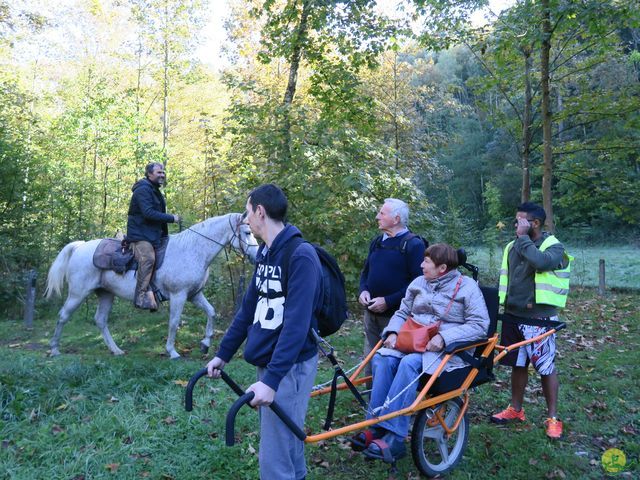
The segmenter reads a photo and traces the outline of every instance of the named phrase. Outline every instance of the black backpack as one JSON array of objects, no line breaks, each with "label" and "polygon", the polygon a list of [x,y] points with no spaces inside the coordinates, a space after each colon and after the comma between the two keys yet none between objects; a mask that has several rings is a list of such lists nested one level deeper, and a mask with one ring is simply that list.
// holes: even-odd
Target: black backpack
[{"label": "black backpack", "polygon": [[405,237],[402,242],[401,246],[386,246],[382,245],[383,235],[377,236],[372,242],[370,246],[370,253],[378,248],[385,249],[398,250],[404,255],[407,250],[407,246],[410,241],[415,238],[419,238],[423,242],[425,250],[429,247],[429,242],[423,237],[419,235],[412,232],[409,232]]},{"label": "black backpack", "polygon": [[[322,269],[323,283],[322,303],[320,309],[316,312],[319,334],[324,337],[337,332],[348,316],[345,287],[345,279],[334,257],[321,247],[311,242],[307,242],[314,248],[319,258]],[[284,250],[284,257],[282,261],[282,275],[281,282],[285,297],[288,277],[288,269],[291,257],[298,246],[307,241],[300,237],[294,237],[287,244]]]}]

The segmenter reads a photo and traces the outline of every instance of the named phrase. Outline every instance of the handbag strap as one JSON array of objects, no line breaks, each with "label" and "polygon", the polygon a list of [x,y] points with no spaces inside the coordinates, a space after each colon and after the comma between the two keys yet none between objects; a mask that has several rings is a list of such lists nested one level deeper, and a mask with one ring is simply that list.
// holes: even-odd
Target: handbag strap
[{"label": "handbag strap", "polygon": [[462,283],[463,275],[460,275],[457,282],[451,299],[444,313],[441,318],[444,318],[449,312],[452,306],[456,296]]}]

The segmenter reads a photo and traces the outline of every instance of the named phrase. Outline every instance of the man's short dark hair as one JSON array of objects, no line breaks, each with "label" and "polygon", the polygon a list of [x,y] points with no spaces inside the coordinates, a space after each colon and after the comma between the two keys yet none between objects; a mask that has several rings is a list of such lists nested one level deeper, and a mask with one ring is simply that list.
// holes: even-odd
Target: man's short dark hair
[{"label": "man's short dark hair", "polygon": [[147,164],[145,168],[145,176],[147,177],[153,173],[154,169],[158,166],[164,169],[164,165],[162,163],[156,162],[152,162],[148,164]]},{"label": "man's short dark hair", "polygon": [[251,191],[248,196],[248,200],[254,212],[258,205],[262,205],[265,209],[266,213],[272,220],[284,222],[286,218],[288,203],[287,199],[284,193],[279,187],[274,184],[264,184]]},{"label": "man's short dark hair", "polygon": [[530,218],[540,220],[541,225],[545,223],[546,217],[546,213],[544,209],[540,205],[530,202],[525,202],[518,206],[517,211],[519,212],[523,212],[527,213]]}]

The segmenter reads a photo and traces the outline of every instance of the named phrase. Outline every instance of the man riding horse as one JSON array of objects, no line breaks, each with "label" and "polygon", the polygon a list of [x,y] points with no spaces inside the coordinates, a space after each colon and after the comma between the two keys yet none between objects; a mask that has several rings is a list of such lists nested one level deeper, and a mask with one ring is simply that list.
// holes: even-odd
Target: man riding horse
[{"label": "man riding horse", "polygon": [[177,223],[181,221],[180,215],[166,214],[166,203],[160,188],[165,182],[164,166],[160,163],[150,163],[145,168],[145,177],[137,181],[132,188],[132,195],[128,211],[127,232],[127,240],[138,264],[136,287],[134,299],[135,307],[154,311],[158,308],[154,293],[149,289],[155,265],[155,248],[160,246],[164,237],[168,237],[168,230],[167,223]]}]

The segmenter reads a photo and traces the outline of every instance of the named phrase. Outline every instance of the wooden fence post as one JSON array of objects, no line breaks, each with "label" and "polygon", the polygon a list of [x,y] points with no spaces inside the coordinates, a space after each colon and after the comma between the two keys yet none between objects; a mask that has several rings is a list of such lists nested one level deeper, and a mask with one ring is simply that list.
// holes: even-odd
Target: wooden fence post
[{"label": "wooden fence post", "polygon": [[28,273],[26,277],[26,288],[24,312],[24,321],[25,327],[29,329],[33,328],[33,320],[35,307],[36,289],[36,283],[37,273],[35,269],[31,269]]},{"label": "wooden fence post", "polygon": [[605,294],[605,290],[606,286],[605,281],[605,260],[603,259],[599,259],[599,278],[598,295],[600,296],[604,296]]}]

